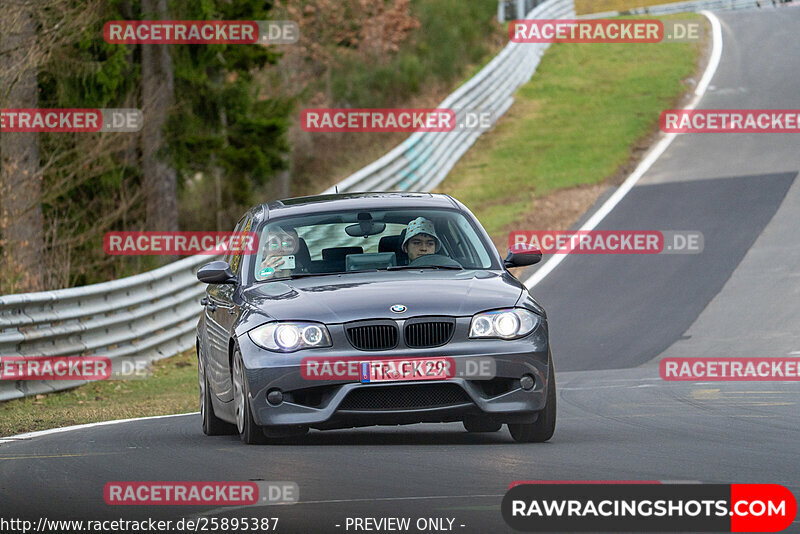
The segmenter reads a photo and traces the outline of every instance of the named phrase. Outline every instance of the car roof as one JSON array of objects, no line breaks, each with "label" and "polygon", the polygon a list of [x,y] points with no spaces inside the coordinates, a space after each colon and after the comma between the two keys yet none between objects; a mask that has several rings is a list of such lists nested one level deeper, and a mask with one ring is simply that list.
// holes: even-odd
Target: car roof
[{"label": "car roof", "polygon": [[279,200],[262,204],[255,209],[260,208],[262,218],[266,218],[302,215],[323,212],[368,209],[407,208],[415,209],[434,208],[440,208],[461,209],[460,205],[449,195],[421,192],[363,192],[361,193],[349,193],[301,197]]}]

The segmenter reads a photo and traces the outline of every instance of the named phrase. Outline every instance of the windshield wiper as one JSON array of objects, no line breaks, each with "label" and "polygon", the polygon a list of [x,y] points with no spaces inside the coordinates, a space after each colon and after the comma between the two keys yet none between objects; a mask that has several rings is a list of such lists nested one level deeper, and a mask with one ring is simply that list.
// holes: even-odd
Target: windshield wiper
[{"label": "windshield wiper", "polygon": [[293,274],[288,277],[289,279],[302,278],[316,276],[324,276],[333,275],[348,274],[370,272],[376,272],[378,269],[367,269],[365,270],[357,270],[347,271],[331,272],[309,273],[310,272],[302,273],[297,273]]},{"label": "windshield wiper", "polygon": [[451,265],[428,265],[414,266],[407,265],[403,266],[391,266],[387,267],[387,270],[405,270],[428,269],[436,269],[459,270],[463,270],[463,267],[459,266]]},{"label": "windshield wiper", "polygon": [[[291,275],[261,280],[259,282],[279,281],[319,276],[325,276],[371,272],[377,272],[384,269],[365,269],[363,270],[328,272],[312,273],[296,273]],[[385,269],[388,270],[406,270],[429,269],[463,270],[463,267],[451,265],[438,266],[436,265],[423,265],[421,266],[390,266]]]}]

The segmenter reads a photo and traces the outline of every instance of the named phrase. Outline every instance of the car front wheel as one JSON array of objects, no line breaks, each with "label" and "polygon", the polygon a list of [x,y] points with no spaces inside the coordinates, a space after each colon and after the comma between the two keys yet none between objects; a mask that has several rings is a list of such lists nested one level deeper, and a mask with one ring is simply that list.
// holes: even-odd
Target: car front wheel
[{"label": "car front wheel", "polygon": [[248,400],[250,395],[249,388],[244,372],[244,366],[240,350],[236,349],[233,355],[233,383],[236,421],[236,426],[241,439],[244,443],[251,444],[262,444],[266,443],[267,439],[263,432],[262,428],[255,423],[252,413],[250,404]]},{"label": "car front wheel", "polygon": [[235,433],[235,426],[220,419],[215,415],[213,405],[211,399],[211,392],[206,375],[202,356],[198,354],[198,374],[200,410],[202,422],[202,429],[205,435],[213,436],[216,435],[227,435]]},{"label": "car front wheel", "polygon": [[496,432],[500,430],[502,426],[502,423],[496,423],[492,421],[485,420],[478,418],[468,418],[463,421],[463,424],[466,430],[471,433],[479,433]]},{"label": "car front wheel", "polygon": [[555,376],[553,366],[552,358],[550,357],[548,375],[549,375],[547,396],[545,408],[541,410],[535,423],[527,424],[508,424],[509,430],[513,439],[518,442],[544,442],[550,439],[554,433],[556,421],[556,414],[557,400]]}]

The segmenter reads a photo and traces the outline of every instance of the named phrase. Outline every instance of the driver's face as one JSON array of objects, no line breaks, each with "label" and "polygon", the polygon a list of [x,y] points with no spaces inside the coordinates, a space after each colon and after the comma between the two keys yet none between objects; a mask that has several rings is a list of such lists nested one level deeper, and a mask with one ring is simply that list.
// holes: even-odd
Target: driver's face
[{"label": "driver's face", "polygon": [[279,256],[296,254],[299,248],[299,241],[297,232],[293,230],[284,231],[280,230],[273,233],[271,233],[268,239],[266,256]]},{"label": "driver's face", "polygon": [[407,245],[409,261],[413,261],[421,256],[427,255],[435,253],[436,245],[436,241],[433,237],[426,234],[418,234],[410,239]]}]

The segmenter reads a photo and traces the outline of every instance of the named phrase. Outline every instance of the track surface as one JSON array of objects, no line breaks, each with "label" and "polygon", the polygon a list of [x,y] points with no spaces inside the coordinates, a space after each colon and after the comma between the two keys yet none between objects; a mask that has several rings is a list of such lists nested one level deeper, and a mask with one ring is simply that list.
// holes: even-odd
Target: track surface
[{"label": "track surface", "polygon": [[[0,444],[0,517],[107,519],[142,517],[179,519],[205,513],[240,517],[279,516],[279,532],[345,532],[346,517],[453,517],[455,532],[508,532],[498,508],[509,483],[521,479],[686,480],[723,483],[780,483],[800,496],[800,412],[798,383],[664,383],[658,378],[657,361],[662,356],[785,356],[800,349],[800,234],[800,195],[798,135],[701,135],[681,136],[597,229],[701,230],[705,236],[705,252],[699,255],[639,256],[570,256],[533,291],[548,310],[559,384],[559,417],[556,435],[547,445],[516,445],[505,430],[491,435],[469,435],[458,424],[388,427],[311,433],[308,437],[288,446],[245,447],[234,437],[207,438],[201,434],[199,415],[125,423]],[[700,108],[800,108],[800,38],[800,8],[722,13],[724,48],[722,62]],[[301,504],[222,511],[183,507],[109,507],[101,500],[104,483],[116,480],[251,480],[293,480],[299,484]]]}]

